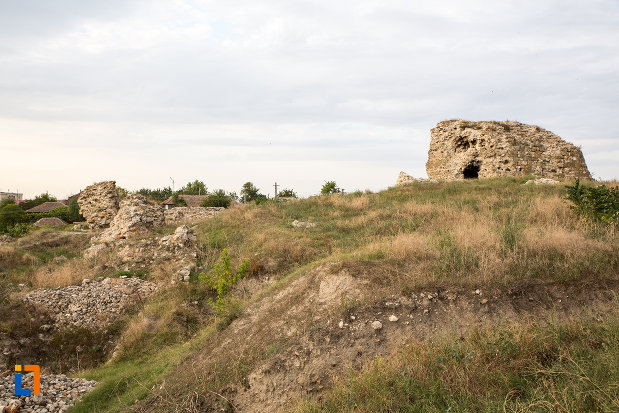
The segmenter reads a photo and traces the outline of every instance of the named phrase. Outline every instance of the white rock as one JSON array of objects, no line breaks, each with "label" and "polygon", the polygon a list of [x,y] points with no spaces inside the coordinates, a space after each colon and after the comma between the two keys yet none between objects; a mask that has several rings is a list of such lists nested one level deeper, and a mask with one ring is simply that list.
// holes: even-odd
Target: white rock
[{"label": "white rock", "polygon": [[377,320],[375,321],[373,321],[371,325],[374,330],[379,330],[383,327],[381,322]]},{"label": "white rock", "polygon": [[542,184],[551,185],[557,185],[561,183],[557,180],[545,178],[539,178],[534,180],[529,180],[524,184],[527,185],[532,185],[530,184],[538,185]]},{"label": "white rock", "polygon": [[393,315],[392,314],[389,318],[389,321],[392,322],[396,322],[400,319],[397,316]]},{"label": "white rock", "polygon": [[340,321],[338,325],[340,329],[344,328],[344,322],[342,321]]},{"label": "white rock", "polygon": [[291,225],[296,228],[312,228],[317,226],[317,224],[312,222],[306,222],[302,221],[294,220]]}]

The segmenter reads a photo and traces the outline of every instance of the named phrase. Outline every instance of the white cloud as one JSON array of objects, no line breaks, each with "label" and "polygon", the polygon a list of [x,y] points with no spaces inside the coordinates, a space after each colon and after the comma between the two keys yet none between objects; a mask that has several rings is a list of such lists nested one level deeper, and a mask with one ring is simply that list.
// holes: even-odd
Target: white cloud
[{"label": "white cloud", "polygon": [[[6,160],[0,167],[0,177],[18,183],[31,196],[49,187],[40,177],[55,179],[59,196],[84,186],[91,179],[115,178],[129,186],[163,186],[171,173],[191,179],[199,178],[203,162],[207,177],[232,190],[248,179],[276,180],[284,174],[297,191],[309,194],[322,183],[312,162],[333,179],[351,180],[345,186],[378,189],[392,184],[401,169],[422,176],[431,127],[438,121],[451,118],[514,120],[538,124],[583,147],[591,170],[604,178],[617,177],[617,164],[606,156],[619,139],[611,121],[619,111],[619,9],[617,1],[510,1],[489,3],[480,1],[264,1],[128,1],[100,4],[70,0],[52,2],[27,0],[0,4],[0,143]],[[15,174],[26,158],[34,165],[31,174]],[[80,166],[81,174],[67,172],[57,164]]]}]

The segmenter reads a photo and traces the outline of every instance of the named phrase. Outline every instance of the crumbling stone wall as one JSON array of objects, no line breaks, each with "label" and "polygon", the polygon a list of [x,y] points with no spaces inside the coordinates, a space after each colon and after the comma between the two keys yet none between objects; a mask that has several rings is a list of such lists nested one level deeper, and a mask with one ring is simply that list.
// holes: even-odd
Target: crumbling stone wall
[{"label": "crumbling stone wall", "polygon": [[165,223],[169,225],[176,224],[193,224],[213,217],[224,210],[226,209],[222,207],[176,207],[164,211],[165,217]]},{"label": "crumbling stone wall", "polygon": [[105,181],[88,186],[85,190],[80,193],[77,201],[80,209],[80,213],[84,216],[90,227],[96,229],[108,227],[118,212],[119,206],[119,197],[116,188],[115,181]]},{"label": "crumbling stone wall", "polygon": [[556,135],[537,126],[510,121],[500,122],[491,121],[485,122],[472,122],[461,120],[451,120],[438,123],[431,131],[431,140],[426,167],[428,179],[450,180],[470,178],[534,175],[538,177],[558,179],[592,179],[580,148],[566,142]]},{"label": "crumbling stone wall", "polygon": [[164,223],[164,213],[163,208],[159,205],[149,201],[143,196],[139,194],[131,194],[120,202],[120,208],[110,225],[99,237],[99,241],[104,242],[129,238],[133,236],[147,232],[150,228],[163,225]]}]

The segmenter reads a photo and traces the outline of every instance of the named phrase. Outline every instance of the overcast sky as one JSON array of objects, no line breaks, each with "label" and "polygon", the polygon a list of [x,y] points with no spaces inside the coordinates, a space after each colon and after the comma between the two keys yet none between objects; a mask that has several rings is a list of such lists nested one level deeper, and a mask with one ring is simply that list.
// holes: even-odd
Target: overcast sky
[{"label": "overcast sky", "polygon": [[249,179],[266,194],[275,181],[304,195],[317,193],[325,180],[334,180],[348,191],[367,188],[377,190],[393,185],[400,170],[423,178],[431,128],[439,121],[456,118],[472,120],[515,120],[540,126],[581,147],[590,170],[596,178],[619,178],[619,0],[420,1],[354,0],[307,1],[109,0],[100,3],[81,0],[0,0],[0,191],[19,189],[27,198],[46,191],[61,198],[97,181],[112,179],[129,190],[162,187],[200,178],[210,187],[237,191]]}]

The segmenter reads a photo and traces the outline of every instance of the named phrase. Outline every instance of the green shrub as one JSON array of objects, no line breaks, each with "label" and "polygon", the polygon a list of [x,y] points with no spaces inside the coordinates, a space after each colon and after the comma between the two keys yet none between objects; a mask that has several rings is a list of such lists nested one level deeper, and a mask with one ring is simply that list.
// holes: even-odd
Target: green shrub
[{"label": "green shrub", "polygon": [[199,206],[206,207],[221,207],[228,208],[231,202],[231,197],[225,193],[224,189],[219,189],[214,192],[207,197]]},{"label": "green shrub", "polygon": [[284,189],[278,193],[278,197],[284,197],[293,198],[297,198],[297,195],[294,190],[290,189]]},{"label": "green shrub", "polygon": [[567,199],[573,203],[571,207],[578,215],[584,218],[605,223],[614,226],[619,226],[619,188],[610,188],[605,185],[599,185],[595,187],[584,187],[578,179],[574,185],[566,186],[567,192]]},{"label": "green shrub", "polygon": [[334,181],[326,181],[322,187],[321,190],[321,194],[325,195],[337,193],[341,192],[341,189],[337,187],[336,182]]},{"label": "green shrub", "polygon": [[249,267],[249,260],[245,259],[236,270],[232,270],[229,255],[226,248],[221,253],[219,261],[214,265],[213,274],[200,273],[199,277],[200,281],[206,284],[211,288],[216,291],[217,295],[215,300],[209,299],[211,306],[217,310],[220,315],[225,315],[228,306],[231,302],[230,293],[230,289],[242,278],[247,274]]},{"label": "green shrub", "polygon": [[242,187],[240,194],[243,202],[248,202],[260,199],[266,198],[265,195],[259,193],[259,189],[251,182],[246,182]]},{"label": "green shrub", "polygon": [[17,224],[25,223],[29,221],[29,218],[25,212],[17,205],[13,203],[9,203],[0,209],[0,233],[6,233],[10,230],[8,229],[13,227]]},{"label": "green shrub", "polygon": [[187,206],[186,202],[182,196],[177,192],[172,195],[172,201],[174,202],[174,206],[177,207]]},{"label": "green shrub", "polygon": [[143,188],[137,191],[137,193],[142,195],[149,199],[160,202],[167,200],[172,194],[172,189],[169,187],[165,187],[162,189],[158,188],[154,189]]},{"label": "green shrub", "polygon": [[77,222],[82,222],[86,219],[81,215],[78,204],[77,199],[77,195],[69,200],[68,206],[68,210],[67,212],[65,221],[70,223]]},{"label": "green shrub", "polygon": [[8,228],[7,230],[7,234],[15,238],[22,236],[28,233],[32,226],[28,223],[16,223]]}]

